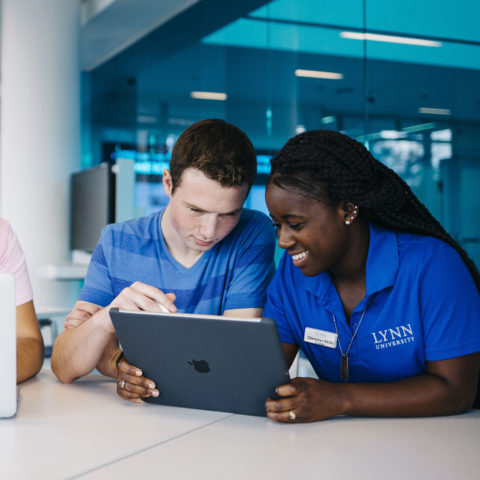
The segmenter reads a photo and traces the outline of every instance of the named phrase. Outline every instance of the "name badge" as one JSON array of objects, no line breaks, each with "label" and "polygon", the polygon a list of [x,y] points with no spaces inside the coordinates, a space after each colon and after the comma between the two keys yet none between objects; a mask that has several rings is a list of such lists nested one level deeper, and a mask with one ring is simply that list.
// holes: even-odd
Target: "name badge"
[{"label": "name badge", "polygon": [[330,348],[336,348],[338,335],[335,333],[327,331],[306,327],[304,337],[304,341],[307,342]]}]

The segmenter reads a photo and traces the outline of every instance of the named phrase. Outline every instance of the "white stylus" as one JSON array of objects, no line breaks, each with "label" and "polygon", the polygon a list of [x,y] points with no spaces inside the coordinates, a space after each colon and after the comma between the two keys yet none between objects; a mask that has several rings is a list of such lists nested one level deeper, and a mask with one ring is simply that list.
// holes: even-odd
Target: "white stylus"
[{"label": "white stylus", "polygon": [[163,313],[170,313],[168,309],[164,306],[161,304],[157,302],[157,304],[160,308]]}]

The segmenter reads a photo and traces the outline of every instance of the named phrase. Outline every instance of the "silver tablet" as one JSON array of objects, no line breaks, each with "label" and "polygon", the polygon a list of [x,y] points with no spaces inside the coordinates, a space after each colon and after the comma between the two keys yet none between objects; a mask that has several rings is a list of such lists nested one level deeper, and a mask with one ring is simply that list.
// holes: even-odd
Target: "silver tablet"
[{"label": "silver tablet", "polygon": [[265,403],[266,399],[275,395],[275,388],[279,385],[289,383],[290,379],[275,323],[270,318],[244,319],[207,315],[133,312],[110,309],[110,315],[127,361],[142,369],[144,376],[154,381],[161,394],[158,398],[149,397],[146,401],[158,404],[262,416],[266,416]]}]

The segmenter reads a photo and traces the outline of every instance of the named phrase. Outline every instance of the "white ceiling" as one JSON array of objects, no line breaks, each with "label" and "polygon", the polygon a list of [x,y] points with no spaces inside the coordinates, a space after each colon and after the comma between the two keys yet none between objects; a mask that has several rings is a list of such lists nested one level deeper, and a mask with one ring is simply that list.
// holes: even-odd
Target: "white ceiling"
[{"label": "white ceiling", "polygon": [[82,0],[81,54],[81,68],[85,71],[90,71],[111,58],[147,34],[201,0]]}]

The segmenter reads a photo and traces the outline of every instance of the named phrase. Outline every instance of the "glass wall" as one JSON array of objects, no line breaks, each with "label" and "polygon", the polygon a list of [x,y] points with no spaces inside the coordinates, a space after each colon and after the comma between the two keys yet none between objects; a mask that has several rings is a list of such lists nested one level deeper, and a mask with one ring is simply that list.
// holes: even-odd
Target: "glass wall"
[{"label": "glass wall", "polygon": [[226,2],[203,0],[162,26],[93,71],[83,74],[83,167],[124,157],[134,158],[137,175],[136,199],[139,214],[152,211],[166,202],[159,184],[161,172],[168,164],[170,152],[179,134],[192,123],[203,118],[222,118],[239,126],[249,135],[258,152],[260,176],[246,204],[264,210],[263,184],[268,169],[268,159],[292,136],[306,129],[331,129],[341,131],[365,143],[376,157],[398,172],[438,219],[480,265],[480,229],[473,214],[480,209],[480,191],[477,187],[480,170],[480,31],[477,26],[480,15],[480,3],[475,0],[458,0],[454,4],[445,0],[393,0],[389,2],[377,0],[289,0]]}]

